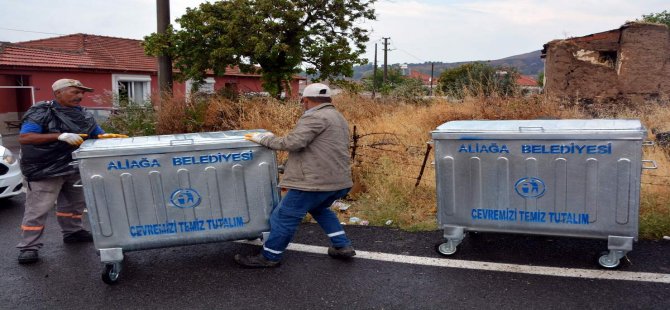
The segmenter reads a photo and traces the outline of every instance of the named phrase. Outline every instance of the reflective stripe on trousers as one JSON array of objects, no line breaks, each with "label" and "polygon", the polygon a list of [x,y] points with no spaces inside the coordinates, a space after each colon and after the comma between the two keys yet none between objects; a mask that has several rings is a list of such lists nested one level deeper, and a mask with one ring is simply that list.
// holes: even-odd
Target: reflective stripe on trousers
[{"label": "reflective stripe on trousers", "polygon": [[312,192],[290,189],[273,211],[271,215],[270,222],[271,229],[270,234],[264,245],[263,255],[270,260],[279,261],[303,218],[309,212],[328,236],[331,242],[334,247],[342,247],[351,245],[351,241],[347,238],[342,226],[337,217],[330,209],[330,207],[334,201],[345,196],[349,192],[349,188],[343,190],[323,192]]},{"label": "reflective stripe on trousers", "polygon": [[79,174],[73,174],[64,176],[54,177],[38,181],[30,181],[30,187],[25,186],[27,191],[26,196],[25,209],[21,227],[22,231],[21,240],[17,246],[20,249],[37,249],[41,248],[43,244],[39,241],[42,235],[47,217],[56,204],[56,210],[57,220],[64,236],[83,229],[82,215],[85,208],[85,201],[82,188],[76,188],[72,186],[80,179]]}]

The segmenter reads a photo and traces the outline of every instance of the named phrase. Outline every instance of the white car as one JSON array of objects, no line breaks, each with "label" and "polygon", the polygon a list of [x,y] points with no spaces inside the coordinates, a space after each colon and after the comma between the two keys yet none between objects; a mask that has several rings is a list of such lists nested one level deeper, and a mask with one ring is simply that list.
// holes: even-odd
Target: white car
[{"label": "white car", "polygon": [[0,199],[16,195],[21,193],[23,178],[19,165],[18,158],[8,149],[0,145]]}]

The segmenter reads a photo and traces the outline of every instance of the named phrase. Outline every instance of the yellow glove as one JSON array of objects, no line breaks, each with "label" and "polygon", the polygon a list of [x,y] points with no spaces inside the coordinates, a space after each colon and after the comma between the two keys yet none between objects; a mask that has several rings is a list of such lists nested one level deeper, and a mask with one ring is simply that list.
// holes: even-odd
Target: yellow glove
[{"label": "yellow glove", "polygon": [[123,134],[105,133],[106,134],[102,134],[98,135],[98,139],[118,138],[128,138],[128,136]]},{"label": "yellow glove", "polygon": [[266,137],[274,136],[275,135],[269,132],[263,132],[261,133],[251,133],[245,134],[244,138],[247,140],[249,140],[260,144],[261,140]]}]

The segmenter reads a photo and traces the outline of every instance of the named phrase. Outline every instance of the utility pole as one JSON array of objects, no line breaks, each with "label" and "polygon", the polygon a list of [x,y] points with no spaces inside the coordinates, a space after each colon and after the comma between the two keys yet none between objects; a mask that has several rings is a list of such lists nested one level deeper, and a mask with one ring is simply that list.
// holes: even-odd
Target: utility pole
[{"label": "utility pole", "polygon": [[383,84],[385,85],[387,81],[388,76],[388,72],[387,68],[388,64],[387,60],[388,44],[388,39],[390,39],[390,37],[385,37],[381,38],[384,40],[384,59],[383,78]]},{"label": "utility pole", "polygon": [[[172,95],[173,86],[172,63],[170,56],[164,55],[160,55],[158,59],[159,70],[158,71],[159,89],[161,98],[165,94]],[[169,0],[156,0],[157,10],[157,33],[164,34],[170,24],[170,15]]]},{"label": "utility pole", "polygon": [[374,63],[373,67],[373,71],[372,90],[372,99],[374,99],[376,94],[376,84],[377,64],[377,43],[375,43]]},{"label": "utility pole", "polygon": [[435,72],[435,63],[431,62],[430,65],[430,92],[429,96],[433,97],[433,72]]}]

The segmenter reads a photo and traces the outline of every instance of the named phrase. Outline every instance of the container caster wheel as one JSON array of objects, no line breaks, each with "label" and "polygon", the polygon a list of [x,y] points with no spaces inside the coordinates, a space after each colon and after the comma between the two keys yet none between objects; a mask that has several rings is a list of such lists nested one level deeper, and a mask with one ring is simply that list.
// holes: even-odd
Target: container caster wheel
[{"label": "container caster wheel", "polygon": [[598,262],[601,267],[607,269],[615,269],[620,266],[620,264],[621,260],[613,253],[607,252],[609,251],[605,251],[601,253],[600,254],[598,258]]},{"label": "container caster wheel", "polygon": [[453,244],[455,243],[452,241],[447,241],[447,242],[436,245],[436,249],[438,253],[444,256],[449,256],[454,255],[457,251],[457,246]]},{"label": "container caster wheel", "polygon": [[102,281],[107,284],[110,285],[116,284],[118,281],[119,276],[121,267],[119,263],[116,263],[112,264],[105,264],[105,266],[102,273]]}]

